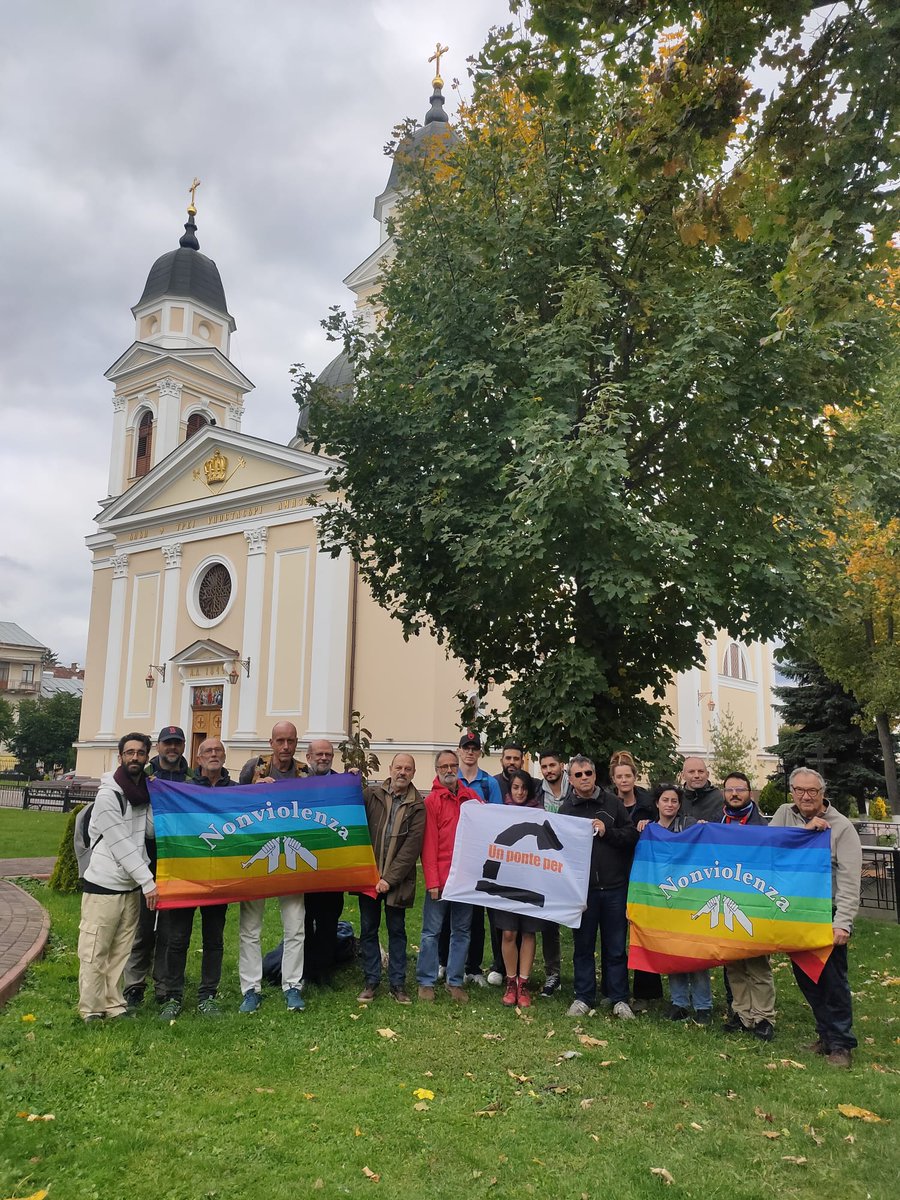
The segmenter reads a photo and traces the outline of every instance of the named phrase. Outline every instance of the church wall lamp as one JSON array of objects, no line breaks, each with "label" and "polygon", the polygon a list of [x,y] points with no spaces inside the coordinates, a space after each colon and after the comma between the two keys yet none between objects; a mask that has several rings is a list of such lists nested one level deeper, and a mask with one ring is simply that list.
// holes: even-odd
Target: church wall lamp
[{"label": "church wall lamp", "polygon": [[249,656],[246,660],[236,658],[232,661],[230,670],[227,675],[228,682],[233,686],[238,683],[239,675],[239,667],[244,669],[248,678],[250,675],[250,666],[251,660]]},{"label": "church wall lamp", "polygon": [[165,682],[166,676],[166,664],[157,665],[151,663],[148,667],[148,672],[144,681],[147,688],[152,689],[155,681],[153,675],[153,671],[158,674],[162,682]]}]

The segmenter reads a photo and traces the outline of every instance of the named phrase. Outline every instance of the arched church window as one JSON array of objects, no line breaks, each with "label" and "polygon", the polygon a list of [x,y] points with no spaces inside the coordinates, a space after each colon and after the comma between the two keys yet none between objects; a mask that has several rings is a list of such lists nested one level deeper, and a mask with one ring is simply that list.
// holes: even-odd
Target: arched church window
[{"label": "arched church window", "polygon": [[222,563],[214,563],[204,573],[199,582],[197,593],[197,606],[205,619],[214,620],[223,614],[228,605],[232,590],[232,579],[227,567]]},{"label": "arched church window", "polygon": [[210,420],[206,414],[202,412],[194,412],[189,417],[187,423],[185,440],[187,440],[198,432],[203,428],[210,424]]},{"label": "arched church window", "polygon": [[134,477],[140,477],[144,475],[150,470],[152,449],[153,417],[149,411],[145,411],[140,419],[137,432],[137,444]]},{"label": "arched church window", "polygon": [[749,678],[744,652],[736,642],[731,642],[726,651],[723,666],[723,675],[731,678],[745,680]]}]

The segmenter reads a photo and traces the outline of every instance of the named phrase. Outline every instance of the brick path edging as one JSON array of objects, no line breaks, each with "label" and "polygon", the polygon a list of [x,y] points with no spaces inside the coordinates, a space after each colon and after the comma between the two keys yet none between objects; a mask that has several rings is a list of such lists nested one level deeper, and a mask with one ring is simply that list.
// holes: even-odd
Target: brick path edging
[{"label": "brick path edging", "polygon": [[0,1008],[19,990],[29,965],[44,955],[50,931],[50,915],[31,895],[8,881],[0,879]]}]

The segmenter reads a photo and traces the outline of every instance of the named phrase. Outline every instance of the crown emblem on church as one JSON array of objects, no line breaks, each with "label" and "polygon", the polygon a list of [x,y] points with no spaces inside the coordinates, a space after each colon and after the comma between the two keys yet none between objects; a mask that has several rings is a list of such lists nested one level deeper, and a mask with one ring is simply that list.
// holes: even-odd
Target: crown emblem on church
[{"label": "crown emblem on church", "polygon": [[209,459],[204,463],[204,468],[207,484],[221,483],[226,480],[228,461],[218,448],[217,448]]}]

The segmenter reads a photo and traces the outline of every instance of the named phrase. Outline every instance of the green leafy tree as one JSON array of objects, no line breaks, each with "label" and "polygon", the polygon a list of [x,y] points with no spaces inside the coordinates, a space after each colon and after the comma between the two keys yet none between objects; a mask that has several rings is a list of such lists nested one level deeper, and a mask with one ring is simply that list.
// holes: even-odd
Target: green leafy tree
[{"label": "green leafy tree", "polygon": [[354,769],[359,771],[364,780],[379,770],[380,761],[377,755],[371,751],[371,731],[361,725],[362,716],[358,710],[354,710],[351,715],[350,730],[349,737],[339,743],[338,748],[345,770]]},{"label": "green leafy tree", "polygon": [[[428,139],[400,143],[406,194],[398,208],[394,253],[382,286],[383,322],[374,334],[334,313],[327,328],[343,340],[357,378],[354,398],[311,392],[300,367],[295,399],[310,411],[312,442],[339,460],[319,530],[326,546],[348,546],[376,600],[400,620],[408,636],[427,626],[463,663],[479,695],[500,683],[508,706],[479,717],[515,729],[529,743],[588,750],[601,759],[623,744],[649,762],[661,754],[664,691],[675,673],[698,661],[698,640],[722,628],[745,640],[774,636],[797,617],[803,586],[826,551],[816,471],[834,450],[821,409],[866,387],[885,314],[866,302],[870,276],[882,259],[882,137],[843,133],[816,76],[815,146],[802,139],[788,157],[789,121],[776,123],[722,45],[709,45],[703,25],[689,22],[621,70],[618,52],[599,70],[590,45],[575,35],[563,53],[535,34],[496,33],[474,66],[475,92],[453,139],[434,139],[435,153],[410,153]],[[745,63],[763,46],[768,25],[750,31]],[[636,39],[646,6],[621,5]],[[845,209],[831,203],[845,184],[851,193]]]},{"label": "green leafy tree", "polygon": [[[781,706],[782,725],[778,742],[767,749],[783,761],[788,772],[799,766],[808,765],[822,772],[827,778],[830,798],[834,799],[843,811],[849,807],[850,798],[855,799],[858,811],[865,811],[865,800],[885,787],[881,749],[877,736],[861,729],[862,712],[858,701],[839,684],[830,679],[818,663],[791,646],[790,659],[781,668],[791,683],[774,689]],[[824,760],[820,769],[818,762],[820,757]]]},{"label": "green leafy tree", "polygon": [[709,736],[710,748],[708,762],[711,778],[720,783],[730,771],[739,771],[745,774],[752,780],[755,774],[757,743],[755,736],[748,737],[729,708],[725,708],[716,721],[711,724]]},{"label": "green leafy tree", "polygon": [[4,698],[0,697],[0,744],[7,743],[13,734],[15,730],[16,723],[15,718],[15,711],[12,705]]},{"label": "green leafy tree", "polygon": [[68,768],[75,766],[75,754],[73,744],[78,736],[81,708],[81,697],[67,693],[59,693],[49,698],[23,699],[18,706],[16,730],[9,742],[11,750],[26,769],[33,770],[38,761],[43,762],[48,771],[55,763]]}]

